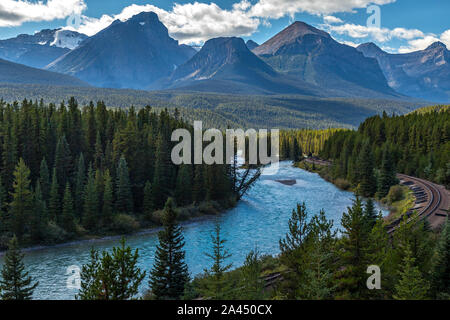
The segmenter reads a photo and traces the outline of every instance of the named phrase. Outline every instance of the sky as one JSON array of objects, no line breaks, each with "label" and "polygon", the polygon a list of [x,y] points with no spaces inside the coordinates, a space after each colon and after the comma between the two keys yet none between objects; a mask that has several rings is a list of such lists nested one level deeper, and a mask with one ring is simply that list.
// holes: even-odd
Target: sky
[{"label": "sky", "polygon": [[251,0],[213,0],[207,1],[180,0],[176,1],[160,0],[111,0],[0,0],[0,39],[12,38],[20,34],[32,34],[43,29],[51,29],[62,28],[79,31],[90,36],[105,28],[117,19],[125,20],[142,11],[154,11],[167,27],[171,36],[185,44],[201,44],[212,38],[222,36],[238,36],[246,40],[251,39],[261,44],[295,21],[303,21],[328,32],[338,41],[354,46],[367,42],[374,42],[386,51],[394,53],[405,53],[424,49],[436,41],[442,41],[450,49],[450,0]]}]

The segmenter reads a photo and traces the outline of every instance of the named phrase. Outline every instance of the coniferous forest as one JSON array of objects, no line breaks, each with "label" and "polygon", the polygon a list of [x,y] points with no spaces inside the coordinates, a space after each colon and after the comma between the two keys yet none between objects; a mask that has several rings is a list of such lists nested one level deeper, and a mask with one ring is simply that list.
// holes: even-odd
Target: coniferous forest
[{"label": "coniferous forest", "polygon": [[324,159],[329,159],[333,162],[331,172],[332,179],[342,178],[354,185],[360,187],[361,195],[371,197],[376,194],[380,197],[385,197],[391,186],[396,184],[395,173],[401,173],[429,180],[450,188],[450,109],[446,106],[426,109],[403,116],[389,116],[385,113],[381,116],[373,116],[362,123],[357,131],[339,131],[326,141],[323,148],[319,154]]},{"label": "coniferous forest", "polygon": [[[131,232],[143,227],[161,224],[160,212],[169,196],[174,197],[178,207],[209,202],[203,205],[204,211],[215,210],[232,205],[235,194],[231,169],[225,165],[206,166],[202,165],[188,165],[174,166],[171,160],[171,151],[174,144],[171,140],[172,131],[178,127],[193,130],[176,115],[171,117],[166,110],[158,114],[149,107],[139,109],[109,109],[101,102],[82,107],[73,99],[59,105],[39,103],[25,100],[21,103],[0,104],[0,240],[0,247],[5,248],[14,234],[21,245],[58,243],[87,235]],[[189,211],[184,211],[184,217],[189,219]]]}]

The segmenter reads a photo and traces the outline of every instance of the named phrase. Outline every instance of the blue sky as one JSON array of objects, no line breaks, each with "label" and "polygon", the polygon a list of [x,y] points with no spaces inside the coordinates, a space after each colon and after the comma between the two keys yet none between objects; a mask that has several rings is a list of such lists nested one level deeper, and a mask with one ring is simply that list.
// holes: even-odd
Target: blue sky
[{"label": "blue sky", "polygon": [[[239,36],[262,43],[297,19],[328,31],[337,40],[352,45],[372,41],[389,52],[408,52],[425,48],[435,41],[443,41],[450,49],[450,1],[446,0],[305,0],[227,0],[197,1],[181,0],[177,1],[157,0],[116,0],[112,1],[96,0],[50,0],[44,1],[26,0],[1,0],[0,9],[0,39],[10,38],[22,33],[32,34],[40,29],[65,27],[91,35],[106,27],[115,19],[125,20],[134,14],[143,11],[155,11],[168,28],[171,35],[183,43],[201,43],[210,38],[221,36]],[[367,13],[367,7],[375,4],[380,8],[380,26],[368,26],[367,19],[372,15]],[[73,13],[80,17],[80,24],[67,24],[67,20]]]}]

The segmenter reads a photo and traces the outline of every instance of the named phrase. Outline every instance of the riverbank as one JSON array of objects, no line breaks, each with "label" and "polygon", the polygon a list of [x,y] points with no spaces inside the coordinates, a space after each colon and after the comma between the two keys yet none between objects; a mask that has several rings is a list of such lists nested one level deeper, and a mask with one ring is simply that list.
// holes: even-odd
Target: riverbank
[{"label": "riverbank", "polygon": [[[83,244],[94,243],[109,240],[114,240],[119,239],[125,236],[133,236],[146,235],[159,232],[162,227],[162,220],[163,210],[157,210],[148,215],[142,214],[137,215],[121,214],[117,214],[113,220],[113,225],[111,230],[96,234],[83,233],[77,236],[68,238],[63,241],[51,243],[30,244],[22,247],[22,252],[30,252],[44,249],[57,248],[79,244]],[[215,201],[206,201],[202,202],[198,205],[192,205],[176,208],[179,223],[183,226],[189,224],[198,222],[221,214],[235,207],[237,204],[235,200],[231,198],[221,202]],[[116,219],[121,221],[120,229],[115,232],[112,230],[117,227]],[[3,256],[7,248],[4,246],[0,248],[0,257]],[[85,233],[85,230],[80,231]]]},{"label": "riverbank", "polygon": [[[372,198],[378,205],[390,212],[385,218],[386,222],[392,221],[400,214],[404,213],[412,207],[408,208],[406,206],[414,202],[408,189],[400,186],[393,186],[401,189],[399,194],[398,190],[394,190],[395,195],[389,195],[384,199]],[[322,164],[316,161],[309,163],[305,160],[294,163],[295,167],[309,172],[316,173],[323,179],[331,183],[341,190],[357,193],[357,189],[353,187],[350,182],[342,178],[333,179],[329,171],[330,166],[323,161],[320,161],[325,164]]]}]

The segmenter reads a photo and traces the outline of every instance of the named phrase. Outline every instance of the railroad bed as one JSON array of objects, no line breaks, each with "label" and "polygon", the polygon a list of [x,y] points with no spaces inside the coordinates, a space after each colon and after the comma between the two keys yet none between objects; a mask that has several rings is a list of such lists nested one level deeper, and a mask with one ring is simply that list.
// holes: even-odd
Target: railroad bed
[{"label": "railroad bed", "polygon": [[[444,187],[425,180],[401,174],[396,175],[399,178],[401,185],[406,186],[412,190],[416,199],[414,207],[405,214],[408,218],[408,222],[411,222],[416,219],[420,220],[427,219],[433,229],[437,228],[443,224],[448,214],[448,209],[450,205],[450,193]],[[390,233],[394,232],[398,227],[404,216],[401,217],[390,224],[388,228]],[[412,215],[417,211],[417,215]]]}]

